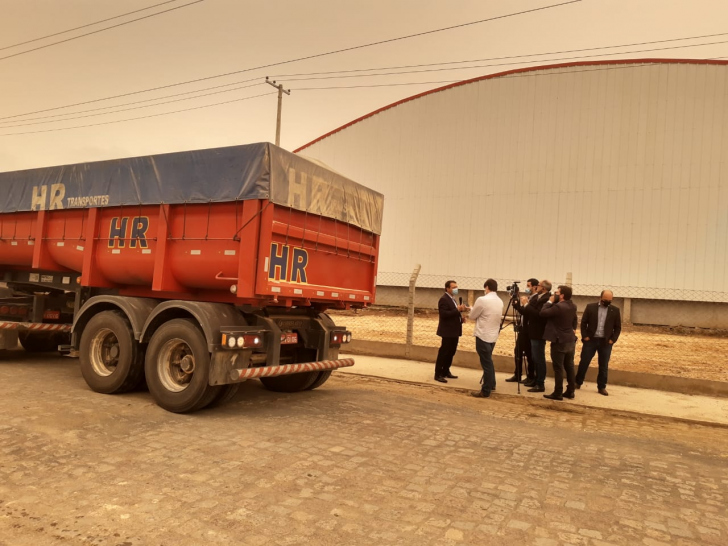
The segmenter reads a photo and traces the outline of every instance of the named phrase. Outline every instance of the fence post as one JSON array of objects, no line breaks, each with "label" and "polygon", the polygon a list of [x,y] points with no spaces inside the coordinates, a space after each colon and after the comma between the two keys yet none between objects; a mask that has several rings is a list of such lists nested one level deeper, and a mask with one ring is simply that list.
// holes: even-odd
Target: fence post
[{"label": "fence post", "polygon": [[632,299],[624,297],[623,300],[623,315],[622,320],[624,323],[631,324]]},{"label": "fence post", "polygon": [[408,305],[407,330],[406,337],[405,356],[409,357],[411,352],[411,348],[413,344],[414,316],[415,302],[415,292],[416,282],[421,268],[421,264],[417,264],[411,275],[409,284]]}]

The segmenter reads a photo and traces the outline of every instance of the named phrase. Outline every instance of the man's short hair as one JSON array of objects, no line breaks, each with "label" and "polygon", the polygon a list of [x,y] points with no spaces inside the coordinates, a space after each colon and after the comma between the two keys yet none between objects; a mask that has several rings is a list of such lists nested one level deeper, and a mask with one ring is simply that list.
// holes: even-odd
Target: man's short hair
[{"label": "man's short hair", "polygon": [[600,299],[602,297],[604,297],[605,292],[609,291],[612,295],[613,297],[613,293],[612,291],[608,289],[603,289],[600,295]]},{"label": "man's short hair", "polygon": [[547,291],[550,291],[552,287],[552,283],[550,281],[546,280],[541,280],[543,281],[540,281],[541,286]]},{"label": "man's short hair", "polygon": [[456,283],[456,281],[452,280],[447,280],[445,284],[445,289],[448,289],[452,286],[450,285]]},{"label": "man's short hair", "polygon": [[498,287],[497,281],[491,278],[490,278],[486,280],[484,284],[484,288],[486,288],[487,287],[490,291],[495,292],[497,291],[497,285]]},{"label": "man's short hair", "polygon": [[535,278],[531,278],[527,280],[528,281],[526,282],[531,284],[531,286],[536,286],[539,284],[539,280]]},{"label": "man's short hair", "polygon": [[569,286],[562,285],[558,287],[560,293],[564,296],[564,300],[570,300],[573,292],[571,287]]}]

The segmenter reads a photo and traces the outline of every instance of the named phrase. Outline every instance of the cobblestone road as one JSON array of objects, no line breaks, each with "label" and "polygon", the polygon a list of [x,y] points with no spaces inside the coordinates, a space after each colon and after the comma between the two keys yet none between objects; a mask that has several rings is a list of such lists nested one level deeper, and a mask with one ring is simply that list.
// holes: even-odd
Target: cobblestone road
[{"label": "cobblestone road", "polygon": [[290,544],[344,545],[353,544],[461,544],[688,545],[728,543],[728,430],[564,406],[558,411],[511,398],[482,401],[440,389],[335,375],[321,390],[294,395],[270,394],[257,382],[249,382],[231,404],[192,415],[174,415],[157,408],[145,391],[117,397],[89,392],[73,359],[33,358],[17,351],[0,357],[0,545],[91,544],[105,545]]}]

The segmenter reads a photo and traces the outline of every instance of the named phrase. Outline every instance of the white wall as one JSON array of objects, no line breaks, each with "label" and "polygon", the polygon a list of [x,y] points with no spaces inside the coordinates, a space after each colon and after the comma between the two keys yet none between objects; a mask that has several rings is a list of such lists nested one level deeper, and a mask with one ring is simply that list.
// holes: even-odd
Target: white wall
[{"label": "white wall", "polygon": [[[679,297],[683,290],[723,292],[728,271],[728,65],[672,64],[581,66],[542,70],[487,79],[438,92],[395,106],[332,135],[300,151],[385,194],[384,226],[379,267],[380,272],[410,272],[415,263],[422,263],[422,274],[500,279],[538,277],[562,281],[568,271],[577,285],[658,288],[657,297]],[[620,295],[640,297],[641,293],[623,288]],[[531,237],[536,242],[531,249],[522,249]]]}]

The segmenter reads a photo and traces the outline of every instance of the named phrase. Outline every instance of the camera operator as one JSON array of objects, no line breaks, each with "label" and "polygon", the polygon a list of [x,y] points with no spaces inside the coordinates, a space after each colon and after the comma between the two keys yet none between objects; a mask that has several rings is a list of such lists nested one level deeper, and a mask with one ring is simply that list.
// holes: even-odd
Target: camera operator
[{"label": "camera operator", "polygon": [[543,338],[547,319],[540,316],[540,313],[544,305],[550,298],[551,282],[547,280],[543,280],[535,286],[536,291],[529,300],[528,305],[524,306],[518,302],[514,302],[514,306],[517,311],[526,317],[526,327],[531,346],[531,355],[535,368],[535,378],[533,382],[527,385],[531,387],[528,392],[545,392],[546,363],[545,354],[545,348],[546,342]]},{"label": "camera operator", "polygon": [[[552,400],[563,400],[564,397],[573,399],[575,390],[575,378],[574,359],[576,342],[577,338],[575,333],[577,326],[577,309],[575,304],[571,301],[572,293],[571,287],[562,285],[558,287],[554,294],[544,306],[539,315],[548,319],[543,338],[551,342],[551,356],[554,372],[555,385],[553,393],[543,397]],[[564,374],[567,378],[567,391],[563,392],[563,384]]]},{"label": "camera operator", "polygon": [[[523,364],[524,356],[527,363],[526,378],[523,385],[531,387],[535,382],[536,373],[531,351],[531,344],[527,329],[528,327],[528,316],[520,313],[517,326],[517,333],[515,355],[515,366],[514,375],[505,382],[512,382],[521,381],[523,376]],[[539,281],[533,277],[527,280],[524,295],[513,294],[513,306],[518,301],[521,307],[525,307],[528,304],[529,298],[536,292]]]}]

